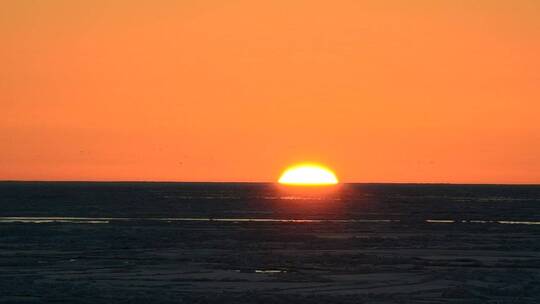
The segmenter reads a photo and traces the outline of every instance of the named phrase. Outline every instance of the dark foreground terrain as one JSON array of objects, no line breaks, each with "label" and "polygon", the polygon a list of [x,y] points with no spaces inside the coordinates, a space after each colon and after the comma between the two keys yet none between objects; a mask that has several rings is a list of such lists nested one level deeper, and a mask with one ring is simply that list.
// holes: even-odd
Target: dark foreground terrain
[{"label": "dark foreground terrain", "polygon": [[304,191],[280,189],[268,184],[80,183],[0,183],[0,303],[357,303],[540,303],[540,187],[522,186],[379,185],[347,185],[333,192]]}]

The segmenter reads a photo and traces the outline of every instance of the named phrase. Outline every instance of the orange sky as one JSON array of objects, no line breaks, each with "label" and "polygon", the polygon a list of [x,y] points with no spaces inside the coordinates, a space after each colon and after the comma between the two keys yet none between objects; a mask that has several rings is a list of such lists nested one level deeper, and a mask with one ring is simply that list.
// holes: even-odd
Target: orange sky
[{"label": "orange sky", "polygon": [[319,161],[335,169],[342,182],[540,183],[540,0],[360,1],[356,0],[190,1],[155,0],[91,1],[55,1],[3,0],[0,5],[0,179],[53,180],[275,181],[286,165],[301,161]]}]

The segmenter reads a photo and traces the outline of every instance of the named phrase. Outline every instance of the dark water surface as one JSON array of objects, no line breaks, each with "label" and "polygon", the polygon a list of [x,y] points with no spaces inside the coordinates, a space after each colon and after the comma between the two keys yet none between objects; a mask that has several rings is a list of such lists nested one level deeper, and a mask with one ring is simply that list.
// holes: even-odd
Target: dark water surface
[{"label": "dark water surface", "polygon": [[279,187],[273,184],[253,183],[8,183],[0,183],[1,217],[79,217],[178,218],[198,217],[205,218],[260,218],[293,219],[366,219],[411,221],[435,219],[520,221],[540,222],[540,186],[496,186],[488,185],[468,186],[462,185],[348,184],[332,191],[319,191],[315,189]]},{"label": "dark water surface", "polygon": [[1,182],[0,187],[0,302],[133,303],[159,302],[168,303],[516,303],[539,303],[540,297],[540,186],[470,185],[347,184],[336,188],[289,188],[272,184],[246,183],[81,183]]}]

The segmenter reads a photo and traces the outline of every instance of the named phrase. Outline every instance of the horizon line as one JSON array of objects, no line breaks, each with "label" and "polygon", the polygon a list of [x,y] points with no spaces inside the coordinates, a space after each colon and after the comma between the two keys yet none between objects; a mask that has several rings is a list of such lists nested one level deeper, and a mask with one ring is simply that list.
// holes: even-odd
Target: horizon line
[{"label": "horizon line", "polygon": [[[14,180],[7,179],[5,180],[0,179],[0,183],[173,183],[196,184],[278,184],[278,181],[185,181],[163,180]],[[485,185],[498,186],[540,186],[540,183],[482,183],[440,182],[382,182],[374,181],[372,182],[341,182],[337,185],[344,184],[364,184],[368,185],[373,184],[418,185],[473,185],[481,186]]]}]

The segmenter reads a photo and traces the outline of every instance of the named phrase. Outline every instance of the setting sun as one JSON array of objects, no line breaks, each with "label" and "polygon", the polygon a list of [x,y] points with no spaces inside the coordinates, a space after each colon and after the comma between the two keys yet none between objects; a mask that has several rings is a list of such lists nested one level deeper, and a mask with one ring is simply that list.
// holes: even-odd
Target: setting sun
[{"label": "setting sun", "polygon": [[280,184],[297,185],[333,185],[338,183],[338,180],[335,174],[329,169],[323,166],[316,164],[299,164],[301,165],[296,165],[289,168],[282,174],[278,181]]}]

